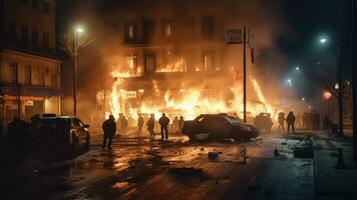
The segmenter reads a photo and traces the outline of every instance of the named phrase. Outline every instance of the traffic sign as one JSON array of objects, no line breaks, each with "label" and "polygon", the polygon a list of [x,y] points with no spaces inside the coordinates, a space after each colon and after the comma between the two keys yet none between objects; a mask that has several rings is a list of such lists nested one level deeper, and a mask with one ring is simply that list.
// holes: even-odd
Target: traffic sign
[{"label": "traffic sign", "polygon": [[237,28],[239,29],[227,29],[226,34],[227,32],[227,44],[239,44],[243,43],[243,33],[241,28]]}]

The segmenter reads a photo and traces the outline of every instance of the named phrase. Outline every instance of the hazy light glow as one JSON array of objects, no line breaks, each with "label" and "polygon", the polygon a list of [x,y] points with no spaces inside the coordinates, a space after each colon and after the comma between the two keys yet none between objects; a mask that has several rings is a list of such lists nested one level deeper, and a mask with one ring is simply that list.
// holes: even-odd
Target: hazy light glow
[{"label": "hazy light glow", "polygon": [[328,98],[329,100],[332,96],[331,92],[327,91],[325,91],[323,95],[324,99],[328,100]]},{"label": "hazy light glow", "polygon": [[300,67],[296,66],[298,67],[295,67],[296,71],[300,71]]},{"label": "hazy light glow", "polygon": [[338,90],[339,88],[339,84],[337,82],[335,85],[335,89]]},{"label": "hazy light glow", "polygon": [[325,44],[327,41],[327,39],[325,38],[321,38],[320,41],[321,44]]},{"label": "hazy light glow", "polygon": [[85,30],[81,27],[78,27],[74,30],[79,33],[83,33],[84,31]]},{"label": "hazy light glow", "polygon": [[304,97],[300,100],[305,101],[305,97]]}]

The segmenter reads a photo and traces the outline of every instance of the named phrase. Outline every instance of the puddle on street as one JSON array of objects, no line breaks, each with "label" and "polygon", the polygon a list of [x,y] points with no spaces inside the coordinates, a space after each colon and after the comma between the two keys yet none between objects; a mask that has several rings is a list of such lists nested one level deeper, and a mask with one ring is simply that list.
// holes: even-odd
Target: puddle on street
[{"label": "puddle on street", "polygon": [[127,189],[130,184],[129,182],[119,182],[115,183],[112,187],[114,189],[124,190]]}]

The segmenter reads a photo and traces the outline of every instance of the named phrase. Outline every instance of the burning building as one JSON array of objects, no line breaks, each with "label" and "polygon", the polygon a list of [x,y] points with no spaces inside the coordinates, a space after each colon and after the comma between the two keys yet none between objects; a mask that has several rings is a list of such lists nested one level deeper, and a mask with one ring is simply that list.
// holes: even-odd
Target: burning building
[{"label": "burning building", "polygon": [[[243,104],[242,85],[242,45],[228,45],[226,39],[226,29],[242,27],[244,23],[236,9],[240,4],[235,1],[227,0],[223,3],[219,1],[124,1],[111,12],[106,13],[106,23],[110,25],[119,40],[117,46],[106,51],[105,65],[109,67],[112,71],[111,75],[114,80],[111,90],[104,93],[106,103],[106,114],[113,113],[116,117],[120,113],[133,116],[139,113],[156,113],[165,112],[172,116],[183,115],[187,118],[192,118],[201,113],[235,113],[242,117]],[[248,69],[248,111],[253,116],[262,112],[277,112],[265,98],[262,90],[252,71]],[[250,60],[251,53],[247,55],[247,60]],[[103,93],[98,98],[103,98]]]}]

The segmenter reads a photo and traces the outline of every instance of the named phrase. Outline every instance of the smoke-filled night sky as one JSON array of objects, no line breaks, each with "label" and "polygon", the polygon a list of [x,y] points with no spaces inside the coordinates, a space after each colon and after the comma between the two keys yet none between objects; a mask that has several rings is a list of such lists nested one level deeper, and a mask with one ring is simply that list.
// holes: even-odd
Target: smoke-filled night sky
[{"label": "smoke-filled night sky", "polygon": [[[297,97],[305,97],[313,101],[316,97],[319,90],[316,81],[314,64],[322,51],[332,51],[336,39],[337,21],[337,0],[269,0],[269,4],[266,0],[244,1],[249,3],[244,7],[250,8],[249,4],[253,2],[260,6],[252,6],[253,9],[248,12],[248,18],[253,18],[258,15],[274,15],[275,17],[267,17],[266,24],[271,24],[273,30],[276,30],[271,41],[284,58],[283,66],[279,66],[280,76],[280,82],[283,86],[288,78],[294,80],[294,87],[289,89],[296,90]],[[89,10],[93,9],[93,5],[102,9],[109,9],[115,6],[120,6],[121,3],[131,1],[119,0],[121,1],[107,0],[98,1],[94,4],[90,3],[96,1],[80,0],[59,0],[57,10],[58,36],[63,35],[77,21],[83,21]],[[327,36],[332,41],[331,45],[327,46],[322,49],[318,44],[318,40],[322,35]],[[298,73],[294,71],[297,66],[301,69]],[[265,11],[257,10],[253,10],[256,8],[265,9]],[[265,67],[270,68],[268,63]],[[264,51],[261,57],[264,58]],[[264,16],[260,17],[264,20]]]}]

